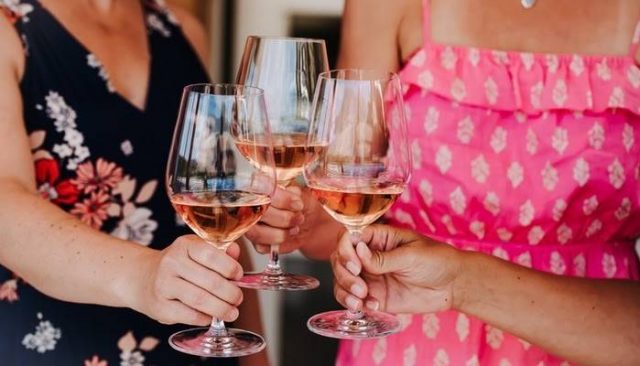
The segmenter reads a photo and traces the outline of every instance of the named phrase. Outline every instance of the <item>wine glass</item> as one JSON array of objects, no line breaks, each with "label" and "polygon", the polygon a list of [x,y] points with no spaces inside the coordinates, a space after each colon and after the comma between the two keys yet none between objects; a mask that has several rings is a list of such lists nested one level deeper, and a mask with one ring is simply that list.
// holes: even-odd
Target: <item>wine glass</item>
[{"label": "wine glass", "polygon": [[[318,76],[322,72],[329,71],[325,42],[321,40],[301,38],[262,37],[251,36],[247,40],[236,82],[240,84],[255,86],[264,89],[273,141],[275,162],[278,184],[282,187],[286,187],[302,172],[305,156],[305,146],[309,124],[311,107]],[[248,288],[268,290],[309,290],[319,286],[319,280],[309,276],[286,273],[282,270],[279,259],[279,245],[271,245],[270,250],[270,258],[265,270],[260,273],[247,273],[240,281],[239,286]]]},{"label": "wine glass", "polygon": [[[276,186],[272,147],[263,91],[257,88],[228,84],[198,84],[185,87],[174,135],[166,173],[166,186],[169,197],[177,213],[198,236],[218,249],[224,251],[262,217],[269,205]],[[189,329],[173,334],[169,340],[171,346],[178,351],[204,357],[236,357],[257,353],[265,347],[265,341],[261,336],[245,330],[226,328],[222,320],[214,318],[210,327]],[[262,166],[258,168],[244,157],[248,153],[261,156]],[[239,138],[245,141],[253,141],[254,145],[241,147],[246,150],[242,154],[236,142]]]},{"label": "wine glass", "polygon": [[[362,230],[382,216],[402,193],[410,177],[411,161],[408,149],[405,115],[400,82],[396,74],[371,70],[334,70],[320,75],[315,95],[308,144],[309,148],[304,169],[304,178],[313,195],[330,215],[347,228],[355,246],[359,241]],[[391,334],[399,331],[399,321],[394,315],[376,311],[332,311],[313,316],[308,321],[308,326],[311,331],[324,336],[347,339],[375,338]]]}]

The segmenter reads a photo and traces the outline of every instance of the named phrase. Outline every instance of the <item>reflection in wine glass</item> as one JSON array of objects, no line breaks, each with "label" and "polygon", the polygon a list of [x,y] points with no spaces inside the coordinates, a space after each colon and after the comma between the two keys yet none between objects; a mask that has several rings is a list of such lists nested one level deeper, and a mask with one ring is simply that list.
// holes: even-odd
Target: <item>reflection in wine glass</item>
[{"label": "reflection in wine glass", "polygon": [[[236,83],[264,88],[272,136],[274,156],[278,183],[284,187],[291,183],[301,173],[304,162],[312,101],[318,76],[321,72],[328,71],[328,64],[325,43],[321,40],[298,38],[261,37],[250,36],[247,40]],[[269,262],[263,273],[247,273],[240,282],[240,286],[249,288],[273,290],[306,290],[318,287],[319,283],[315,278],[309,276],[285,273],[280,266],[278,245],[272,245]],[[246,156],[258,166],[263,165],[259,150],[262,143],[258,142],[258,155],[245,152]],[[252,148],[249,142],[239,140],[238,145],[242,151]]]},{"label": "reflection in wine glass", "polygon": [[[190,228],[202,239],[223,251],[259,220],[269,206],[276,184],[272,145],[262,89],[226,84],[200,84],[185,87],[166,172],[166,186],[169,197],[176,211]],[[237,357],[260,352],[265,346],[264,338],[254,333],[238,329],[227,329],[221,320],[214,318],[209,328],[196,328],[178,332],[170,337],[170,345],[178,351],[204,357]],[[235,142],[239,137],[246,141],[257,141],[259,135],[261,143],[262,166],[258,169],[240,152]]]},{"label": "reflection in wine glass", "polygon": [[[323,148],[310,148],[304,168],[304,178],[312,193],[326,211],[337,221],[343,224],[350,233],[354,244],[358,242],[363,229],[381,217],[391,206],[403,191],[410,177],[411,161],[408,149],[405,117],[400,82],[395,74],[375,71],[357,70],[335,70],[320,75],[315,95],[308,143],[310,147],[319,146]],[[352,339],[382,337],[398,331],[400,322],[392,315],[380,312],[333,311],[316,315],[309,319],[308,326],[313,332],[330,337]]]}]

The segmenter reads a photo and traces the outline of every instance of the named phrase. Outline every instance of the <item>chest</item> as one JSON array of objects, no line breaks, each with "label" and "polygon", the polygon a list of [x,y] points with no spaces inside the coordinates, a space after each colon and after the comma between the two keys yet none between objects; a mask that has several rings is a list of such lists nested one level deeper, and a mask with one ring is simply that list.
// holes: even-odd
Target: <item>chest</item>
[{"label": "chest", "polygon": [[45,7],[57,24],[66,31],[73,44],[80,50],[92,54],[92,61],[96,67],[100,67],[108,78],[112,88],[133,105],[140,109],[144,109],[147,95],[151,63],[149,38],[148,34],[146,14],[138,2],[128,2],[120,9],[116,9],[108,17],[100,16],[79,7],[65,7],[60,5],[55,1],[45,1]]},{"label": "chest", "polygon": [[[437,43],[478,47],[483,48],[541,53],[564,53],[624,55],[628,53],[635,27],[640,16],[640,3],[628,0],[621,0],[609,2],[590,0],[579,2],[568,0],[553,1],[538,0],[532,9],[524,9],[518,0],[491,0],[491,6],[487,6],[488,1],[446,0],[412,0],[403,18],[398,37],[400,53],[404,60],[423,44],[423,38],[427,37]],[[427,35],[422,34],[424,21],[428,23],[426,29]]]},{"label": "chest", "polygon": [[414,173],[408,190],[400,202],[401,217],[412,227],[442,231],[451,235],[464,234],[476,239],[492,236],[497,241],[501,232],[518,242],[534,244],[575,241],[610,240],[637,236],[640,231],[636,223],[639,216],[638,174],[640,150],[640,120],[634,115],[622,112],[612,112],[608,115],[563,111],[546,112],[535,115],[495,111],[465,106],[452,107],[451,102],[434,95],[424,96],[417,92],[406,99],[409,118],[409,140],[414,162]]}]

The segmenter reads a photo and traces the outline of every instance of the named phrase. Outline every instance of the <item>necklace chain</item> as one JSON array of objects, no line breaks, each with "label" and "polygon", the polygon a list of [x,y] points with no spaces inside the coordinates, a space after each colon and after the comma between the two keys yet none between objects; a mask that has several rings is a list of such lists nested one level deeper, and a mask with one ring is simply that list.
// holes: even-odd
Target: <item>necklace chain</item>
[{"label": "necklace chain", "polygon": [[522,6],[526,9],[530,9],[531,8],[535,5],[536,1],[537,0],[521,0],[521,2]]}]

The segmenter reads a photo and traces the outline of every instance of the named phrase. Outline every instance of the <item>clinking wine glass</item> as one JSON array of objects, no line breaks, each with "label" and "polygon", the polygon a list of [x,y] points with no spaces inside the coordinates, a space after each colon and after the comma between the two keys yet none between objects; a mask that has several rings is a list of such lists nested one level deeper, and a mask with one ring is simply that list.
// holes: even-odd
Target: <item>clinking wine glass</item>
[{"label": "clinking wine glass", "polygon": [[[259,220],[268,207],[276,186],[273,152],[262,89],[228,84],[199,84],[187,86],[184,90],[166,172],[166,186],[169,197],[177,213],[196,234],[210,244],[223,251]],[[214,318],[210,327],[189,329],[173,334],[169,341],[172,348],[185,353],[206,357],[236,357],[257,353],[265,347],[265,341],[261,336],[245,330],[226,328],[222,320]],[[254,141],[253,147],[245,147],[249,153],[257,154],[258,145],[263,162],[260,169],[248,161],[235,144],[239,137],[246,141]]]},{"label": "clinking wine glass", "polygon": [[[264,90],[272,136],[277,179],[280,186],[285,187],[300,175],[305,158],[305,148],[313,98],[318,76],[322,72],[329,71],[325,42],[321,40],[300,38],[264,37],[251,36],[247,39],[236,83],[258,87]],[[309,290],[319,286],[319,281],[311,276],[287,273],[282,270],[279,259],[279,245],[271,245],[270,256],[266,269],[260,273],[247,273],[239,282],[240,287],[268,290]],[[260,165],[262,161],[254,159],[256,164]],[[251,159],[256,157],[246,154]]]},{"label": "clinking wine glass", "polygon": [[[354,245],[358,243],[362,230],[382,216],[402,193],[410,177],[412,167],[407,140],[407,129],[400,83],[396,74],[371,70],[335,70],[320,75],[315,95],[308,141],[309,150],[304,168],[304,178],[312,193],[329,215],[345,226],[351,235]],[[394,315],[376,311],[349,311],[330,311],[316,315],[308,319],[308,326],[311,331],[324,336],[347,339],[356,339],[382,337],[397,332],[399,328],[399,321]]]}]

